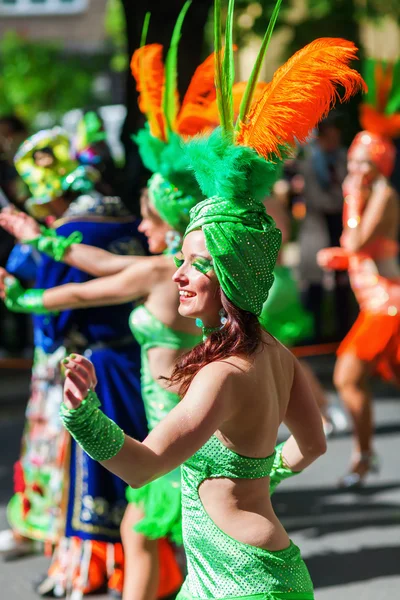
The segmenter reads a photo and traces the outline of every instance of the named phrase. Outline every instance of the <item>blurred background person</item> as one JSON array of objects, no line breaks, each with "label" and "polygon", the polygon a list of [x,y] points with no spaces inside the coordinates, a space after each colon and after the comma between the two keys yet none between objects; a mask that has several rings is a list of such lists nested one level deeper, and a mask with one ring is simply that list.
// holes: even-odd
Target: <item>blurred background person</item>
[{"label": "blurred background person", "polygon": [[399,88],[394,76],[396,65],[370,60],[365,71],[369,91],[365,104],[361,105],[361,122],[365,130],[357,134],[348,152],[348,174],[343,185],[345,204],[343,216],[344,232],[340,241],[341,247],[324,249],[318,256],[319,263],[326,268],[348,270],[351,284],[360,308],[360,313],[357,320],[339,348],[334,374],[334,383],[353,420],[354,450],[349,472],[338,482],[341,487],[352,488],[363,484],[368,473],[377,471],[379,466],[373,445],[374,426],[370,385],[371,376],[375,374],[400,386],[400,268],[398,259],[399,247],[398,241],[400,217],[398,196],[390,182],[396,159],[396,149],[390,138],[400,134],[400,101]]},{"label": "blurred background person", "polygon": [[[297,162],[298,174],[291,182],[297,192],[302,192],[305,206],[305,214],[300,226],[299,236],[300,256],[299,272],[302,288],[302,300],[305,309],[314,315],[314,342],[321,342],[324,337],[324,274],[316,259],[317,252],[328,245],[338,246],[342,230],[342,213],[343,203],[342,184],[346,174],[346,151],[341,142],[341,132],[337,116],[331,115],[320,124],[315,139],[304,149],[304,158]],[[335,273],[334,306],[335,331],[338,339],[342,339],[350,327],[349,314],[350,290],[347,275],[343,273]]]}]

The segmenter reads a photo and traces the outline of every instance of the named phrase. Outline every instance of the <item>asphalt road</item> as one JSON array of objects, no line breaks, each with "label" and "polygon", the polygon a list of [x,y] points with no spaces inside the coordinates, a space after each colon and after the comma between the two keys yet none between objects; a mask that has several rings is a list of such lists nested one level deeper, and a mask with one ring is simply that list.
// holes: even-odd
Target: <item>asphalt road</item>
[{"label": "asphalt road", "polygon": [[[295,543],[300,546],[314,581],[317,600],[394,600],[400,596],[400,401],[397,394],[379,385],[375,404],[377,427],[376,446],[382,465],[380,474],[371,476],[366,487],[357,493],[338,490],[334,484],[346,470],[351,444],[349,435],[330,439],[328,452],[303,474],[283,484],[274,499],[275,508]],[[23,423],[23,399],[26,395],[27,376],[23,374],[6,374],[0,372],[0,529],[6,527],[5,507],[12,490],[12,464],[18,454],[20,436]],[[46,570],[47,559],[39,556],[10,563],[0,563],[0,600],[35,600],[30,582]],[[331,363],[327,362],[322,365],[322,376],[328,379]]]}]

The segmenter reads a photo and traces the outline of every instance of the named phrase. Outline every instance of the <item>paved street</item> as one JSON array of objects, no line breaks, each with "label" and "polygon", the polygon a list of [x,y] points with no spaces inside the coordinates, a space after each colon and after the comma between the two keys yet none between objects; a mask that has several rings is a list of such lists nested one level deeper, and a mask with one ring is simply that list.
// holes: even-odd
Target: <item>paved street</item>
[{"label": "paved street", "polygon": [[[393,600],[399,597],[400,580],[400,402],[396,393],[379,385],[376,406],[377,429],[376,448],[382,462],[381,474],[371,477],[368,487],[357,493],[343,492],[335,488],[336,479],[345,472],[350,450],[350,438],[346,436],[330,440],[328,453],[302,475],[284,483],[274,498],[276,510],[294,540],[301,548],[315,584],[317,600]],[[0,372],[0,529],[6,526],[5,507],[12,490],[12,463],[18,454],[20,435],[23,422],[23,408],[22,397],[26,390],[27,375],[14,374],[11,378]],[[11,563],[0,563],[0,599],[5,600],[33,600],[37,597],[31,590],[31,581],[45,570],[47,562],[44,557],[34,557]],[[321,365],[323,377],[328,381],[330,362]]]}]

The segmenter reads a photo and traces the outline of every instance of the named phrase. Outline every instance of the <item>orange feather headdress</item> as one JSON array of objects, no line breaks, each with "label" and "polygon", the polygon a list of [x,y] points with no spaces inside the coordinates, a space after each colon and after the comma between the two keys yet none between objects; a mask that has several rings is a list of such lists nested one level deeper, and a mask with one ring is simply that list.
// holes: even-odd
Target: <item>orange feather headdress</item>
[{"label": "orange feather headdress", "polygon": [[234,0],[229,0],[224,50],[221,46],[220,0],[215,0],[215,40],[217,101],[221,126],[209,135],[196,138],[187,144],[187,150],[202,191],[207,196],[234,197],[241,193],[248,198],[265,197],[274,181],[274,173],[278,172],[283,159],[297,144],[306,141],[311,131],[328,113],[336,101],[344,102],[360,90],[366,91],[366,86],[360,74],[349,65],[356,57],[357,49],[352,42],[337,38],[322,38],[311,43],[296,53],[276,71],[270,83],[257,89],[257,82],[261,67],[278,14],[282,0],[277,0],[273,14],[250,78],[243,92],[237,122],[233,122],[235,113],[233,87],[234,72],[232,52],[232,37]]},{"label": "orange feather headdress", "polygon": [[368,92],[365,102],[360,105],[360,121],[364,130],[356,135],[348,153],[350,157],[355,149],[360,145],[366,147],[372,161],[384,176],[390,177],[395,164],[396,152],[392,139],[400,136],[400,61],[393,63],[371,59],[367,59],[364,66],[365,78],[368,85]]}]

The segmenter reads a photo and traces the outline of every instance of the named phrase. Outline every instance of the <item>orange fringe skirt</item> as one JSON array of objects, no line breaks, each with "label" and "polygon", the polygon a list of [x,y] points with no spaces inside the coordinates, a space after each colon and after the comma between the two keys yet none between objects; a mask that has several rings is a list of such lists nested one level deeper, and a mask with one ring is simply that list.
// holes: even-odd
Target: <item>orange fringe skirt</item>
[{"label": "orange fringe skirt", "polygon": [[386,380],[400,385],[400,313],[394,316],[386,314],[379,314],[361,311],[356,321],[351,329],[338,348],[337,355],[339,356],[346,353],[355,355],[361,360],[372,364],[374,368],[374,373]]}]

